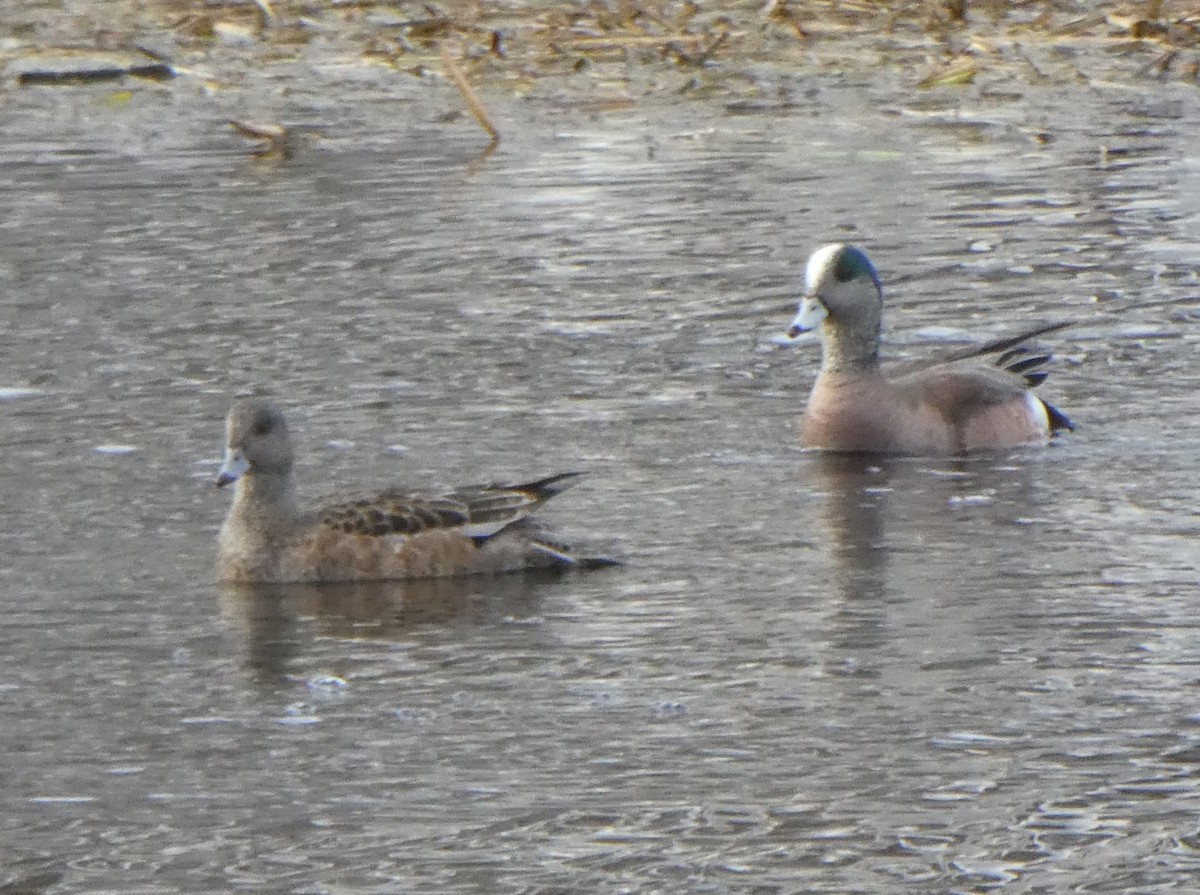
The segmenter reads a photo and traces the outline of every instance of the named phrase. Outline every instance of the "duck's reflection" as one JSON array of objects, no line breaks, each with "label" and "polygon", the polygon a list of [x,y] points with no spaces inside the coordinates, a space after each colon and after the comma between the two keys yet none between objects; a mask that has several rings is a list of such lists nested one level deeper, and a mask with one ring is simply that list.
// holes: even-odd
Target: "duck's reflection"
[{"label": "duck's reflection", "polygon": [[226,584],[219,586],[218,599],[223,616],[233,624],[243,640],[243,664],[257,678],[265,681],[285,679],[288,665],[314,636],[354,639],[402,640],[417,628],[433,625],[484,625],[538,614],[541,595],[548,584],[561,579],[562,575],[550,571],[522,574],[336,584]]},{"label": "duck's reflection", "polygon": [[823,538],[833,562],[838,649],[855,651],[875,649],[884,642],[883,609],[888,589],[885,509],[892,472],[888,461],[870,454],[811,454],[809,472],[811,480],[823,497],[821,519]]},{"label": "duck's reflection", "polygon": [[829,545],[838,572],[837,583],[842,596],[847,599],[867,599],[881,596],[886,586],[886,553],[884,539],[884,507],[893,470],[886,459],[864,454],[821,454],[812,456],[810,472],[818,489],[824,496],[822,518],[825,540]]},{"label": "duck's reflection", "polygon": [[876,648],[887,640],[885,614],[887,605],[921,595],[925,607],[958,605],[977,598],[969,584],[985,569],[1010,563],[1013,542],[1025,545],[1027,528],[1018,522],[1039,515],[1038,506],[1050,496],[1040,493],[1025,458],[992,454],[939,459],[888,458],[855,454],[809,454],[806,473],[824,499],[820,516],[823,538],[834,569],[833,583],[841,625],[843,647]]}]

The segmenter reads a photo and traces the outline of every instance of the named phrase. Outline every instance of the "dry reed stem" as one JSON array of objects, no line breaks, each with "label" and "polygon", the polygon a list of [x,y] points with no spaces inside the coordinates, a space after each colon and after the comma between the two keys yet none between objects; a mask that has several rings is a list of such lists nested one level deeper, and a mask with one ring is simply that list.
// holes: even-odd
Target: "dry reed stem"
[{"label": "dry reed stem", "polygon": [[440,49],[441,57],[446,72],[460,93],[468,109],[484,131],[489,135],[493,143],[498,143],[500,138],[499,132],[493,124],[478,96],[470,85],[461,69],[453,58],[447,45],[443,43]]},{"label": "dry reed stem", "polygon": [[564,45],[576,49],[581,49],[614,46],[652,46],[670,43],[680,43],[687,42],[698,43],[704,40],[704,35],[696,34],[682,34],[673,36],[669,35],[658,36],[653,35],[586,37],[573,38],[560,42]]}]

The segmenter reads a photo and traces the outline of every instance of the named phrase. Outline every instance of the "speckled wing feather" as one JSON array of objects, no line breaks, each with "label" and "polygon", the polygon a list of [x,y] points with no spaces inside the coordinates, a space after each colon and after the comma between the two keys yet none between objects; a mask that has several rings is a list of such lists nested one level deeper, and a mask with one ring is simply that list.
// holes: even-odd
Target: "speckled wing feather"
[{"label": "speckled wing feather", "polygon": [[395,534],[410,535],[429,530],[461,527],[470,520],[467,507],[456,501],[443,497],[410,495],[395,493],[382,493],[326,507],[318,516],[320,525],[351,534],[382,536]]},{"label": "speckled wing feather", "polygon": [[388,491],[326,507],[319,515],[318,524],[343,532],[372,536],[409,535],[438,530],[458,529],[466,536],[480,539],[490,537],[512,524],[526,518],[548,499],[566,488],[579,473],[567,473],[520,485],[495,484],[465,487],[440,495],[422,495],[396,491]]}]

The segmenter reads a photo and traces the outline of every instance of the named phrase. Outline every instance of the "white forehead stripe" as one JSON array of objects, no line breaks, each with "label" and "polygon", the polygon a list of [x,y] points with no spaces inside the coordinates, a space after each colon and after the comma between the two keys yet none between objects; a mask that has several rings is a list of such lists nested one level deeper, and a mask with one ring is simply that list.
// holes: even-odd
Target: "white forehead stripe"
[{"label": "white forehead stripe", "polygon": [[812,292],[827,269],[833,257],[845,248],[844,244],[831,244],[816,250],[810,257],[806,265],[805,278],[805,288],[807,292]]}]

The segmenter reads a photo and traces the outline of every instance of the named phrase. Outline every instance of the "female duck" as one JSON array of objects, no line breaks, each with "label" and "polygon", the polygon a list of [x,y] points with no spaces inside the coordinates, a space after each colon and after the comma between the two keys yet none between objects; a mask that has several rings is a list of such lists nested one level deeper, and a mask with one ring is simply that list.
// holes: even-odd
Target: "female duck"
[{"label": "female duck", "polygon": [[278,407],[259,398],[237,402],[227,415],[225,460],[215,483],[219,486],[236,483],[233,502],[219,536],[217,571],[220,580],[243,582],[357,581],[426,578],[569,567],[578,562],[568,548],[546,537],[529,517],[544,502],[567,487],[577,473],[566,473],[519,486],[486,485],[427,495],[390,491],[337,503],[312,512],[300,509],[292,477],[293,449],[286,421]]}]

